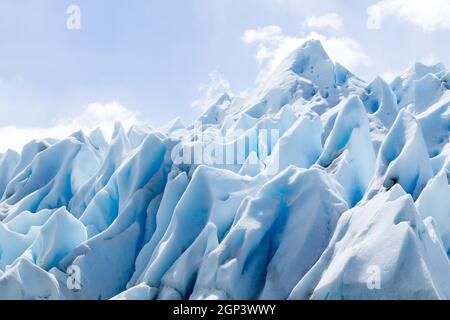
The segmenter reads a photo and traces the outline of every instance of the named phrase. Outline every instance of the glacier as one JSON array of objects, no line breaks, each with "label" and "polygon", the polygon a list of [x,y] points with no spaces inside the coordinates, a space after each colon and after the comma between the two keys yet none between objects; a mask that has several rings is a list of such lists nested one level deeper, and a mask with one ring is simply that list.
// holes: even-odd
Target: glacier
[{"label": "glacier", "polygon": [[110,139],[99,129],[89,133],[79,131],[61,140],[50,138],[28,142],[20,154],[10,150],[0,156],[0,299],[114,299],[121,300],[250,299],[450,299],[450,72],[441,64],[430,66],[418,63],[389,83],[378,77],[368,83],[331,59],[317,40],[309,40],[294,51],[278,66],[269,78],[242,96],[225,93],[192,124],[186,126],[179,118],[158,129],[143,125],[133,126],[128,131],[118,122]]}]

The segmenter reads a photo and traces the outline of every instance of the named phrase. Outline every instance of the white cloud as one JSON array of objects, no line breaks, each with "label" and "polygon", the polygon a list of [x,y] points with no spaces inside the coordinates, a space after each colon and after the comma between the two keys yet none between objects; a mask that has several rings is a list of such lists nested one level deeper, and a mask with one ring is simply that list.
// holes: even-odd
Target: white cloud
[{"label": "white cloud", "polygon": [[311,16],[307,18],[303,24],[303,28],[313,30],[327,30],[338,31],[342,29],[344,25],[342,18],[338,14],[334,13],[330,13],[320,16]]},{"label": "white cloud", "polygon": [[338,62],[342,64],[348,68],[352,70],[356,69],[361,66],[368,66],[371,62],[371,58],[366,54],[355,40],[349,37],[333,37],[327,38],[323,36],[311,34],[311,37],[321,40],[323,44],[325,49],[328,53],[333,61]]},{"label": "white cloud", "polygon": [[381,29],[382,21],[388,16],[394,16],[401,20],[412,23],[419,27],[426,32],[430,32],[438,30],[450,30],[450,0],[382,0],[377,3],[368,7],[367,12],[368,15],[367,24],[368,29]]},{"label": "white cloud", "polygon": [[295,37],[284,34],[282,30],[279,26],[267,26],[245,31],[242,40],[248,44],[253,44],[257,46],[257,51],[255,58],[260,69],[257,81],[262,81],[270,75],[285,57],[307,40],[314,39],[320,40],[322,44],[332,60],[340,63],[353,71],[361,66],[370,65],[371,59],[352,38],[346,37],[329,37],[316,32],[312,32],[306,36]]},{"label": "white cloud", "polygon": [[34,127],[28,128],[20,128],[13,126],[0,127],[0,152],[4,152],[8,149],[12,149],[19,152],[25,144],[34,139],[53,138],[61,139],[79,130],[83,130],[86,134],[97,128],[101,128],[107,140],[111,137],[115,122],[120,122],[126,129],[138,123],[136,114],[128,110],[118,103],[114,102],[109,104],[94,103],[87,105],[81,114],[72,119],[62,119],[56,122],[54,126],[47,128]]},{"label": "white cloud", "polygon": [[210,82],[206,84],[202,83],[199,88],[200,93],[202,97],[192,102],[192,107],[197,108],[203,111],[210,107],[213,104],[225,93],[231,94],[231,87],[229,82],[225,79],[223,74],[222,74],[217,71],[214,71],[209,74]]},{"label": "white cloud", "polygon": [[431,52],[420,61],[426,65],[434,65],[440,62]]},{"label": "white cloud", "polygon": [[282,31],[281,27],[275,25],[271,25],[271,26],[260,27],[256,29],[249,29],[244,32],[242,39],[245,43],[263,42],[278,36],[282,35]]}]

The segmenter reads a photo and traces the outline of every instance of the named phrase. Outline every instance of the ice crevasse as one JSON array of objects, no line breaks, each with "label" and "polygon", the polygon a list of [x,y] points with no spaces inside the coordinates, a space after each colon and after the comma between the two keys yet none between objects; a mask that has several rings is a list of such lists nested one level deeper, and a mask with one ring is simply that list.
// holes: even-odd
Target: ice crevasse
[{"label": "ice crevasse", "polygon": [[50,139],[30,141],[20,153],[9,151],[0,155],[0,299],[450,299],[450,143],[450,98],[449,73],[443,65],[428,66],[416,64],[389,84],[379,77],[368,83],[329,58],[319,41],[311,40],[303,44],[285,59],[267,80],[241,98],[225,94],[192,125],[186,126],[178,119],[159,129],[135,125],[127,131],[117,123],[111,140],[104,138],[100,129],[90,133],[76,132],[62,140]]}]

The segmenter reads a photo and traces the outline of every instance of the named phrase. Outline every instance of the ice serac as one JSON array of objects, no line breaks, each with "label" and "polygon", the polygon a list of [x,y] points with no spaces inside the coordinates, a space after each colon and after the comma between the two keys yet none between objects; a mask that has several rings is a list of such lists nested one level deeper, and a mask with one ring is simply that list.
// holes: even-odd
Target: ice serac
[{"label": "ice serac", "polygon": [[26,235],[27,234],[34,229],[39,229],[35,227],[39,227],[44,225],[53,213],[60,209],[45,209],[38,212],[34,213],[27,211],[22,212],[22,213],[6,223],[5,224],[9,230],[22,234]]},{"label": "ice serac", "polygon": [[96,194],[106,186],[112,176],[122,163],[131,149],[130,143],[121,125],[116,125],[111,142],[106,153],[105,159],[98,172],[89,179],[77,192],[70,201],[68,206],[70,211],[77,217],[80,217]]},{"label": "ice serac", "polygon": [[206,255],[218,246],[217,229],[213,223],[208,223],[192,244],[176,261],[168,270],[161,279],[161,289],[158,293],[157,299],[172,300],[185,299],[189,296],[196,281],[199,269]]},{"label": "ice serac", "polygon": [[317,114],[306,114],[299,117],[297,121],[291,126],[277,142],[271,156],[271,160],[268,165],[266,172],[270,172],[274,173],[282,171],[292,164],[300,168],[309,168],[318,158],[322,150],[321,138],[322,130],[322,124],[320,119]]},{"label": "ice serac", "polygon": [[426,77],[430,80],[433,78],[437,77],[441,79],[446,73],[445,66],[441,63],[429,66],[422,63],[416,63],[414,66],[407,70],[407,72],[400,76],[394,79],[391,85],[392,88],[397,97],[398,105],[400,109],[407,107],[415,103],[415,97],[418,97],[420,100],[419,104],[430,104],[436,97],[430,92],[425,92],[423,96],[416,95],[416,89],[421,90],[423,85],[430,82],[426,80],[421,84],[420,80]]},{"label": "ice serac", "polygon": [[335,84],[334,64],[324,49],[320,41],[314,40],[309,40],[302,45],[287,57],[278,67],[274,73],[276,74],[290,71],[306,79],[307,79],[323,88],[329,88]]},{"label": "ice serac", "polygon": [[434,237],[435,231],[428,229],[417,212],[412,197],[404,192],[398,184],[387,192],[378,195],[363,205],[350,210],[342,215],[330,244],[319,260],[300,281],[290,295],[291,299],[448,299],[450,294],[450,276],[449,261],[438,238]]},{"label": "ice serac", "polygon": [[[136,258],[141,248],[145,232],[147,207],[152,200],[163,191],[170,166],[170,142],[165,140],[167,144],[151,133],[113,175],[105,188],[92,201],[80,219],[86,225],[89,239],[76,248],[60,263],[63,270],[72,265],[78,266],[82,270],[81,281],[82,291],[65,293],[65,296],[70,298],[109,299],[124,290],[133,273]],[[66,281],[67,275],[54,271],[60,281]]]},{"label": "ice serac", "polygon": [[98,150],[102,152],[108,147],[108,142],[107,142],[101,129],[100,128],[96,128],[91,132],[89,133],[88,138],[91,144]]},{"label": "ice serac", "polygon": [[[126,284],[133,271],[133,267],[136,256],[136,249],[139,244],[139,235],[140,229],[139,224],[136,222],[124,230],[116,232],[106,231],[92,238],[71,252],[61,263],[64,271],[70,266],[77,266],[81,272],[80,277],[82,290],[78,291],[68,291],[61,297],[65,299],[109,299],[126,289]],[[52,273],[62,284],[66,284],[68,275],[58,270],[52,269]]]},{"label": "ice serac", "polygon": [[212,106],[207,109],[199,119],[199,121],[202,125],[206,125],[217,124],[222,122],[226,114],[226,109],[229,105],[232,99],[228,93],[224,93]]},{"label": "ice serac", "polygon": [[[159,138],[154,135],[149,135],[143,143],[139,150],[135,151],[128,160],[119,167],[113,174],[104,188],[97,192],[80,219],[94,234],[101,232],[108,228],[120,214],[136,205],[133,201],[139,196],[140,191],[148,182],[160,169],[164,162],[166,153],[166,146]],[[161,188],[165,183],[160,179],[155,186],[157,189]],[[155,196],[159,193],[149,189],[150,192],[156,192]]]},{"label": "ice serac", "polygon": [[244,101],[242,111],[254,118],[260,118],[267,114],[277,112],[282,107],[288,104],[297,106],[298,111],[309,110],[321,114],[338,103],[341,97],[363,91],[363,83],[341,65],[335,65],[323,48],[319,40],[309,40],[291,53],[255,91],[253,95]]},{"label": "ice serac", "polygon": [[59,284],[55,277],[45,271],[26,258],[21,258],[2,274],[0,274],[0,286],[3,290],[0,290],[0,299],[5,300],[53,300],[60,299],[60,295]]},{"label": "ice serac", "polygon": [[365,91],[360,96],[364,104],[369,117],[370,125],[371,138],[376,152],[378,152],[380,146],[396,118],[398,113],[397,98],[396,96],[388,84],[380,77],[376,77],[367,87]]},{"label": "ice serac", "polygon": [[394,93],[387,83],[380,77],[376,77],[368,86],[366,91],[361,97],[363,101],[367,111],[372,118],[377,118],[382,125],[386,128],[389,129],[395,120],[398,112],[397,109],[397,104],[396,97]]},{"label": "ice serac", "polygon": [[4,223],[0,222],[0,270],[5,270],[6,267],[14,263],[15,260],[22,255],[25,251],[33,242],[37,234],[37,230],[35,228],[24,234],[9,229]]},{"label": "ice serac", "polygon": [[5,190],[7,184],[13,176],[14,170],[18,164],[20,160],[20,156],[16,151],[9,150],[5,153],[0,155],[0,198],[2,197]]},{"label": "ice serac", "polygon": [[8,183],[3,196],[3,214],[6,215],[5,221],[7,221],[24,211],[28,211],[35,212],[44,209],[58,208],[62,206],[67,206],[73,195],[76,193],[83,183],[87,181],[98,169],[101,159],[96,148],[95,149],[81,132],[77,132],[71,136],[48,147],[44,150],[39,152],[34,156],[29,164]]},{"label": "ice serac", "polygon": [[[196,244],[196,238],[200,237],[206,240],[210,238],[208,234],[214,230],[218,238],[222,238],[225,233],[233,222],[237,210],[248,190],[251,186],[251,179],[224,170],[200,166],[195,172],[186,190],[174,210],[172,218],[165,231],[161,233],[155,233],[149,244],[155,239],[156,246],[151,253],[151,257],[141,277],[148,285],[156,289],[160,288],[163,277],[176,264],[186,255],[190,255],[192,250],[202,250],[194,248],[205,248],[203,243]],[[213,229],[206,226],[210,223],[214,225]],[[213,187],[221,182],[221,188]],[[206,233],[205,228],[212,229]]]},{"label": "ice serac", "polygon": [[440,154],[437,156],[431,159],[431,161],[434,173],[436,174],[440,171],[442,170],[446,170],[449,184],[450,184],[450,173],[449,175],[450,169],[450,143],[447,143]]},{"label": "ice serac", "polygon": [[376,172],[370,185],[367,197],[368,199],[372,198],[377,193],[388,190],[396,184],[400,184],[404,190],[412,195],[414,199],[417,199],[429,179],[433,177],[433,172],[420,125],[411,113],[404,109],[402,109],[398,116],[381,147],[378,155]]},{"label": "ice serac", "polygon": [[326,171],[339,182],[342,192],[344,198],[351,207],[361,200],[373,175],[375,164],[375,156],[370,137],[369,128],[369,122],[363,104],[357,96],[353,96],[341,102],[340,110],[331,132],[325,144],[324,149],[317,162],[317,165]]},{"label": "ice serac", "polygon": [[445,146],[449,143],[450,133],[450,91],[446,91],[438,102],[430,106],[423,112],[417,115],[417,119],[421,125],[428,151],[430,157],[435,157],[439,155]]},{"label": "ice serac", "polygon": [[87,240],[87,233],[84,225],[72,215],[63,207],[55,211],[44,225],[40,228],[39,233],[30,248],[33,259],[38,266],[45,270],[49,270],[54,267],[57,267],[60,261],[83,242]]},{"label": "ice serac", "polygon": [[140,300],[152,300],[152,297],[154,297],[154,294],[149,286],[144,283],[142,283],[129,289],[119,294],[112,298],[110,299],[113,300],[131,300],[135,301]]},{"label": "ice serac", "polygon": [[423,112],[431,105],[437,102],[446,90],[446,84],[442,81],[437,76],[432,74],[428,74],[421,79],[414,82],[414,110],[417,115]]},{"label": "ice serac", "polygon": [[450,186],[447,177],[447,173],[445,169],[443,169],[431,180],[429,182],[423,191],[416,203],[417,209],[423,219],[428,217],[432,217],[442,240],[446,252],[450,257]]},{"label": "ice serac", "polygon": [[[300,98],[307,100],[311,100],[315,95],[317,90],[313,80],[319,80],[329,86],[333,81],[333,64],[321,46],[321,44],[314,41],[311,41],[306,43],[300,48],[295,51],[284,61],[278,67],[265,83],[261,84],[257,91],[258,93],[247,102],[248,106],[244,108],[245,113],[254,118],[260,118],[268,113],[276,113],[282,107]],[[314,70],[316,63],[319,70],[328,69],[323,74]],[[325,79],[318,79],[322,77]]]},{"label": "ice serac", "polygon": [[180,117],[177,117],[162,127],[160,130],[165,133],[172,133],[176,131],[177,130],[185,129],[186,127],[184,123]]},{"label": "ice serac", "polygon": [[148,135],[152,134],[156,134],[159,138],[164,139],[164,133],[161,133],[155,130],[149,126],[143,125],[133,125],[128,131],[126,135],[126,137],[128,140],[130,149],[134,149],[138,148]]},{"label": "ice serac", "polygon": [[153,217],[147,216],[147,219],[152,219],[153,221],[147,227],[148,236],[149,240],[141,250],[136,260],[135,271],[128,285],[130,286],[135,284],[141,278],[144,271],[151,258],[151,256],[164,235],[170,223],[174,211],[176,207],[187,187],[189,182],[186,173],[183,172],[173,179],[167,182],[164,192],[157,211]]},{"label": "ice serac", "polygon": [[327,245],[340,214],[346,210],[347,206],[327,176],[317,169],[305,170],[291,166],[265,184],[255,197],[246,202],[227,234],[220,244],[205,257],[200,267],[191,299],[207,299],[216,298],[229,299],[286,298],[294,285],[319,257]]},{"label": "ice serac", "polygon": [[29,165],[36,155],[49,147],[53,144],[57,142],[57,140],[47,139],[42,140],[35,140],[31,141],[24,146],[20,155],[20,162],[16,167],[12,176],[14,177],[18,174]]}]

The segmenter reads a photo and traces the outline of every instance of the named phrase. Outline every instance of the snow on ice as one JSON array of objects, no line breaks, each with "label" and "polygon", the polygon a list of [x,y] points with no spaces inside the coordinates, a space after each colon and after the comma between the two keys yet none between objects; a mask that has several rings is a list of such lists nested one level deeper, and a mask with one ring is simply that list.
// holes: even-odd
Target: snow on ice
[{"label": "snow on ice", "polygon": [[368,84],[329,58],[319,41],[309,40],[287,57],[267,80],[244,97],[233,97],[226,93],[189,127],[177,119],[158,130],[136,125],[127,132],[117,123],[110,143],[98,129],[89,134],[77,132],[62,140],[49,139],[30,141],[20,154],[10,151],[0,155],[0,299],[412,299],[450,299],[450,143],[450,98],[449,73],[442,64],[431,66],[417,64],[389,84],[378,77]]}]

